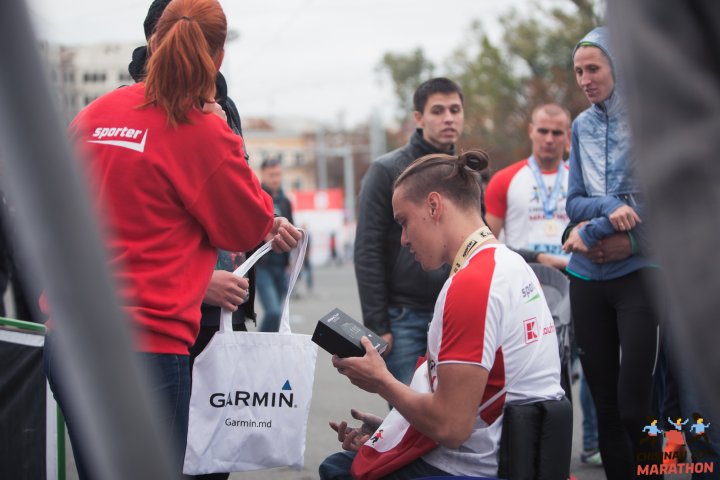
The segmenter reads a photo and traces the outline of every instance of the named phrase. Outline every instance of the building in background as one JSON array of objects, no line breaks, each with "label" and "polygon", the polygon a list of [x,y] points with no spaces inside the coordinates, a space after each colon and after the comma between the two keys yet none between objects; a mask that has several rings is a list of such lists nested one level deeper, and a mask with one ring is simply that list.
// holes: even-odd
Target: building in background
[{"label": "building in background", "polygon": [[241,107],[238,106],[242,119],[244,137],[246,146],[250,156],[250,165],[257,174],[263,159],[276,158],[280,160],[283,168],[283,190],[287,192],[297,190],[311,190],[317,188],[316,176],[315,143],[314,133],[317,128],[317,123],[310,120],[299,118],[277,118],[243,117]]},{"label": "building in background", "polygon": [[[242,120],[245,141],[250,157],[250,165],[257,174],[262,161],[267,158],[280,158],[283,166],[283,189],[297,205],[308,229],[315,235],[317,252],[313,263],[324,263],[323,246],[332,232],[339,241],[338,246],[341,252],[353,251],[347,243],[354,235],[355,202],[362,179],[372,159],[385,152],[386,133],[375,115],[367,123],[346,129],[343,119],[330,123],[324,123],[300,117],[254,117],[244,114],[242,105],[238,105]],[[55,94],[56,104],[64,122],[68,123],[83,108],[100,96],[121,86],[134,83],[127,70],[134,49],[144,42],[140,41],[132,43],[106,43],[77,46],[67,46],[42,43],[38,46],[47,66],[47,74]]]},{"label": "building in background", "polygon": [[128,68],[133,49],[145,42],[140,41],[126,44],[110,43],[75,46],[66,46],[41,43],[40,50],[47,67],[47,75],[56,95],[58,108],[64,121],[69,122],[81,109],[100,96],[118,87],[134,83],[128,72]]}]

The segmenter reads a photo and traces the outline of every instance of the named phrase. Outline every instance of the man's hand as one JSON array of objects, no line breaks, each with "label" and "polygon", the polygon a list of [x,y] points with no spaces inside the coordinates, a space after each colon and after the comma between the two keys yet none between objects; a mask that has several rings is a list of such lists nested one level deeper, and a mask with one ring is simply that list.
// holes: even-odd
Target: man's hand
[{"label": "man's hand", "polygon": [[639,223],[643,222],[633,208],[627,205],[623,205],[612,212],[608,218],[616,231],[624,232],[632,230]]},{"label": "man's hand", "polygon": [[584,255],[594,263],[603,263],[622,260],[628,257],[632,254],[632,245],[629,237],[627,233],[616,233],[601,240]]},{"label": "man's hand", "polygon": [[388,382],[397,381],[387,369],[384,361],[372,344],[368,338],[364,336],[361,341],[366,353],[363,357],[359,357],[341,358],[333,354],[332,360],[333,366],[337,369],[339,373],[347,376],[351,383],[368,392],[373,393],[378,393],[384,384]]},{"label": "man's hand", "polygon": [[578,231],[579,227],[575,227],[571,232],[563,246],[563,250],[567,253],[579,252],[580,253],[585,253],[589,250],[579,235]]},{"label": "man's hand", "polygon": [[227,122],[227,116],[221,106],[213,100],[209,101],[204,101],[201,111],[206,114],[216,114],[226,122]]},{"label": "man's hand", "polygon": [[365,443],[381,424],[383,419],[375,415],[359,411],[355,409],[351,409],[351,414],[353,418],[362,422],[361,427],[348,427],[346,420],[339,423],[329,422],[330,427],[338,433],[338,439],[342,444],[342,449],[350,451],[358,451],[361,446]]},{"label": "man's hand", "polygon": [[302,235],[302,233],[284,217],[275,217],[273,227],[266,237],[264,241],[273,241],[272,246],[272,250],[277,253],[289,252],[291,250],[296,247]]},{"label": "man's hand", "polygon": [[238,277],[230,272],[223,270],[215,270],[211,278],[210,283],[206,292],[203,302],[207,304],[224,308],[231,311],[236,311],[239,305],[247,301],[249,293],[249,279]]},{"label": "man's hand", "polygon": [[568,259],[559,256],[543,253],[539,253],[536,259],[538,263],[552,267],[564,271],[568,264]]}]

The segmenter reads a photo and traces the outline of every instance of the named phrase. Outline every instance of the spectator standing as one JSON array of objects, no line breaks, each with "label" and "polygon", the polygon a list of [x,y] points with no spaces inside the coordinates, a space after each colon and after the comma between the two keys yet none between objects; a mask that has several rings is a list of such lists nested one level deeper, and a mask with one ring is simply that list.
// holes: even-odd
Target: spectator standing
[{"label": "spectator standing", "polygon": [[[571,231],[563,247],[565,251],[573,253],[567,268],[569,274],[572,312],[580,358],[597,411],[600,449],[607,478],[635,478],[637,462],[660,454],[656,446],[641,443],[646,417],[654,414],[652,398],[654,378],[660,343],[660,331],[648,284],[653,274],[653,263],[647,258],[642,221],[644,215],[641,191],[632,171],[630,148],[630,137],[620,75],[608,44],[606,28],[599,27],[588,34],[574,49],[573,58],[576,80],[592,105],[573,122],[569,190],[566,206],[568,215],[573,223],[587,222]],[[595,260],[585,255],[601,240],[617,232],[624,232],[633,244],[630,256],[620,260]]]},{"label": "spectator standing", "polygon": [[[288,290],[288,269],[290,257],[289,253],[273,253],[266,254],[256,265],[256,281],[257,291],[264,311],[264,315],[259,327],[259,331],[270,332],[278,332],[282,303]],[[293,224],[292,209],[289,199],[285,195],[282,189],[282,168],[280,159],[276,158],[262,160],[261,173],[262,189],[272,197],[274,212],[275,216],[287,218]]]},{"label": "spectator standing", "polygon": [[533,109],[528,130],[532,146],[532,155],[499,171],[490,179],[485,196],[488,226],[496,236],[504,235],[504,241],[510,248],[531,250],[537,253],[534,261],[564,270],[567,263],[567,256],[561,249],[561,235],[568,223],[565,205],[567,196],[568,166],[563,157],[569,148],[570,136],[570,113],[558,104],[545,104]]},{"label": "spectator standing", "polygon": [[444,266],[432,271],[423,271],[410,250],[400,244],[401,228],[393,219],[392,204],[393,183],[403,169],[415,160],[427,154],[439,153],[454,154],[456,143],[463,130],[464,116],[462,91],[457,84],[446,78],[434,78],[421,84],[414,93],[414,117],[417,127],[406,145],[382,156],[372,163],[362,182],[359,198],[359,213],[354,248],[354,263],[364,324],[388,342],[389,350],[386,360],[389,371],[401,382],[408,384],[414,371],[417,358],[425,353],[427,342],[427,332],[435,301],[449,273],[449,267]]},{"label": "spectator standing", "polygon": [[[276,250],[288,250],[296,245],[300,234],[283,218],[273,219],[272,204],[245,161],[242,140],[228,128],[223,110],[214,102],[216,74],[222,62],[228,25],[222,9],[216,0],[173,0],[164,11],[150,40],[151,50],[145,82],[116,90],[94,101],[74,119],[69,130],[86,160],[87,174],[105,232],[109,260],[126,314],[133,324],[138,358],[151,378],[151,390],[161,405],[159,419],[172,436],[168,442],[178,477],[181,473],[187,433],[190,382],[188,349],[195,341],[200,325],[200,304],[208,286],[219,249],[233,251],[250,249],[264,239],[273,239]],[[45,367],[54,394],[65,415],[80,478],[101,477],[103,472],[89,472],[84,455],[84,439],[79,437],[74,420],[78,406],[68,402],[67,385],[58,368],[51,334],[46,340]]]}]

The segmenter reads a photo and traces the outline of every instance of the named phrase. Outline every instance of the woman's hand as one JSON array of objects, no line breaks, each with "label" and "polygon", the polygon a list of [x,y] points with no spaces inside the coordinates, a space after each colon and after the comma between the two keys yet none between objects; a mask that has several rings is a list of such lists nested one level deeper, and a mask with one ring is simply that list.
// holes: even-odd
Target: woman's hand
[{"label": "woman's hand", "polygon": [[298,243],[302,236],[302,233],[284,217],[276,217],[274,220],[274,224],[272,229],[265,239],[267,241],[273,240],[272,250],[277,253],[288,252],[297,246]]},{"label": "woman's hand", "polygon": [[213,274],[204,298],[203,302],[207,304],[223,308],[235,312],[239,305],[247,301],[249,294],[249,279],[239,277],[230,272],[223,270],[215,270]]},{"label": "woman's hand", "polygon": [[632,230],[638,224],[643,222],[633,208],[627,205],[623,205],[612,212],[608,218],[616,231],[619,231],[623,232]]},{"label": "woman's hand", "polygon": [[214,101],[204,101],[201,111],[206,114],[216,114],[226,122],[227,122],[227,116],[225,112],[219,104],[213,100]]}]

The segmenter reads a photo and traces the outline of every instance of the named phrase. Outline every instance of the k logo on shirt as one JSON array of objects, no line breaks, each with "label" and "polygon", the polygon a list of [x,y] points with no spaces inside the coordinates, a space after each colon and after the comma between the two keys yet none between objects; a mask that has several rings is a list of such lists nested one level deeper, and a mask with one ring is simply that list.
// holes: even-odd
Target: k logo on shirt
[{"label": "k logo on shirt", "polygon": [[527,344],[532,343],[538,340],[539,334],[537,322],[537,318],[532,318],[524,321],[524,325],[525,343]]}]

